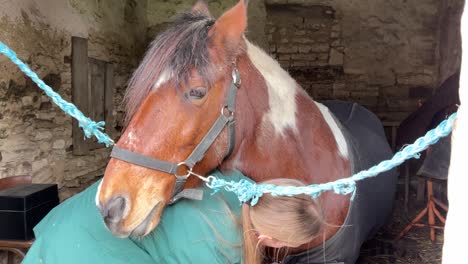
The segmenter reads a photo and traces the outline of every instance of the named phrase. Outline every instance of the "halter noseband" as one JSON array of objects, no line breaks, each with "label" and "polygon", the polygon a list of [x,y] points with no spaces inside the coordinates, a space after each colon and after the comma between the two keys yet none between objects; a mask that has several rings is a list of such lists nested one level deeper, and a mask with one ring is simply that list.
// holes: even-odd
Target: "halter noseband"
[{"label": "halter noseband", "polygon": [[[234,117],[237,92],[241,84],[241,77],[235,65],[232,74],[232,80],[226,98],[225,103],[221,109],[220,115],[213,125],[201,141],[195,148],[185,161],[176,164],[133,152],[119,147],[115,145],[111,153],[111,157],[117,159],[143,167],[172,174],[176,177],[176,183],[169,204],[173,204],[182,198],[201,200],[203,195],[202,190],[188,189],[182,190],[188,178],[192,175],[202,178],[193,172],[194,166],[203,159],[207,151],[225,127],[228,126],[229,140],[228,150],[224,158],[226,158],[233,152],[235,141],[235,121]],[[179,175],[178,173],[184,168],[187,174]]]}]

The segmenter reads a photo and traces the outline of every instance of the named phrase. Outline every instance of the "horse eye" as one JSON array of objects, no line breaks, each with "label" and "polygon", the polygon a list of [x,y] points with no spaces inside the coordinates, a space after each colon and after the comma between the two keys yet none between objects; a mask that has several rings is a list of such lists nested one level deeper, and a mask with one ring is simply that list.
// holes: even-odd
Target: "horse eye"
[{"label": "horse eye", "polygon": [[199,100],[203,98],[206,94],[207,90],[205,87],[198,87],[190,89],[190,90],[188,94],[188,98],[192,100]]}]

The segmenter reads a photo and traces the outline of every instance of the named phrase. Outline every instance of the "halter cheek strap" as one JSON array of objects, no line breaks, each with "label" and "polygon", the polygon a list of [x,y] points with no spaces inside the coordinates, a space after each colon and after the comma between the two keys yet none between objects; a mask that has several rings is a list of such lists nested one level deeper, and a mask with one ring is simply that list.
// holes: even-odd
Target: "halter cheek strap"
[{"label": "halter cheek strap", "polygon": [[[226,126],[228,127],[229,139],[229,144],[225,159],[232,153],[235,145],[235,120],[234,118],[237,92],[241,84],[240,74],[235,66],[232,73],[232,81],[227,92],[225,103],[221,109],[220,115],[213,125],[201,141],[187,158],[186,160],[177,164],[161,160],[148,156],[140,154],[115,146],[114,146],[110,157],[153,170],[165,172],[176,176],[176,182],[171,199],[168,204],[172,204],[183,198],[201,200],[203,197],[203,191],[194,189],[183,189],[188,178],[192,175],[199,176],[192,171],[195,165],[205,157],[207,151]],[[179,175],[182,169],[187,173]]]}]

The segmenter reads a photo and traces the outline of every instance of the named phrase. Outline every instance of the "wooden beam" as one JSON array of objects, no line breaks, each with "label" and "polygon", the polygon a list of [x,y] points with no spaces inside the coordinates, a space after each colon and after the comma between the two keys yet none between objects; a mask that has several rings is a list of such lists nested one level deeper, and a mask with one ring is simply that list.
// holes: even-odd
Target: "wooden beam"
[{"label": "wooden beam", "polygon": [[442,264],[463,263],[466,259],[466,246],[463,242],[468,236],[468,228],[466,228],[468,217],[467,203],[468,197],[468,186],[467,161],[466,152],[468,145],[468,71],[468,57],[465,53],[468,49],[468,16],[465,6],[465,11],[462,17],[461,29],[462,35],[462,47],[464,51],[462,59],[462,63],[460,81],[460,87],[459,91],[460,95],[461,105],[459,109],[455,128],[452,134],[452,141],[451,164],[449,169],[448,184],[448,190],[449,208],[446,221],[445,236]]},{"label": "wooden beam", "polygon": [[[89,84],[88,91],[89,95],[88,102],[89,115],[91,119],[97,122],[105,121],[105,97],[106,67],[107,63],[103,61],[92,58],[89,58]],[[89,150],[92,150],[104,147],[104,145],[98,143],[96,139],[94,138],[88,141],[89,145],[88,146]]]},{"label": "wooden beam", "polygon": [[[87,110],[88,106],[88,48],[87,39],[76,37],[72,37],[72,64],[71,68],[72,74],[72,101],[86,116],[90,116]],[[72,125],[73,149],[73,155],[86,155],[89,151],[87,142],[85,142],[85,138],[82,129],[78,126],[78,122],[73,118]]]},{"label": "wooden beam", "polygon": [[105,84],[105,106],[104,110],[106,126],[105,129],[106,133],[112,138],[114,137],[115,132],[113,128],[114,117],[113,116],[113,110],[114,101],[113,103],[115,85],[114,78],[114,65],[110,63],[106,63]]}]

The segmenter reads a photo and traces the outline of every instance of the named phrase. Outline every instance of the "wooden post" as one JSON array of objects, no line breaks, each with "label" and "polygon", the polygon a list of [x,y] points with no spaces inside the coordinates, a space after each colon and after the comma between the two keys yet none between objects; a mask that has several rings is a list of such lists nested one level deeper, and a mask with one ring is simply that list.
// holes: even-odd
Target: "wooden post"
[{"label": "wooden post", "polygon": [[104,113],[106,125],[105,128],[105,132],[112,138],[114,137],[113,120],[114,120],[113,113],[113,109],[114,101],[113,103],[115,85],[114,78],[114,65],[110,63],[106,63],[105,82],[105,89],[104,93],[105,103]]},{"label": "wooden post", "polygon": [[[87,116],[89,116],[88,107],[88,48],[87,39],[76,37],[72,37],[72,93],[73,103]],[[78,123],[75,119],[72,119],[73,147],[73,155],[87,155],[89,150],[84,136],[83,131],[79,128]]]},{"label": "wooden post", "polygon": [[468,184],[467,161],[466,151],[468,146],[468,55],[468,25],[468,17],[466,9],[462,17],[461,28],[463,44],[462,44],[463,52],[460,82],[460,93],[461,105],[459,109],[455,128],[452,134],[452,144],[451,163],[449,171],[448,186],[449,212],[448,212],[445,230],[445,237],[442,264],[463,263],[466,261],[466,244],[464,241],[468,236],[468,230],[467,226],[468,216],[468,208],[467,204],[468,198]]}]

